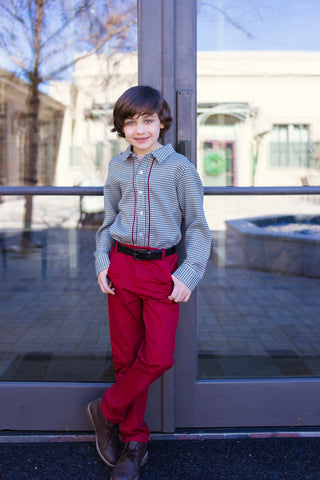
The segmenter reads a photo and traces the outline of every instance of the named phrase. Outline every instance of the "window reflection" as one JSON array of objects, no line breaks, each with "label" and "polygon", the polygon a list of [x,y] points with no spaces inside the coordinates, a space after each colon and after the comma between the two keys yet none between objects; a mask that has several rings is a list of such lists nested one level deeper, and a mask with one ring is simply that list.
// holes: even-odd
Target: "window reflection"
[{"label": "window reflection", "polygon": [[223,197],[206,197],[205,202],[206,211],[213,237],[213,251],[204,277],[199,284],[197,300],[198,362],[198,375],[200,379],[318,377],[320,373],[320,303],[319,299],[320,275],[320,235],[319,196],[286,196],[280,197],[244,196],[240,197],[231,195]]},{"label": "window reflection", "polygon": [[[315,0],[306,3],[271,0],[267,2],[200,2],[198,29],[197,95],[198,101],[198,169],[205,186],[293,186],[320,185],[319,145],[320,141],[318,80],[320,73],[319,31],[315,17],[320,11],[320,4]],[[205,276],[198,287],[198,375],[200,379],[315,377],[320,375],[320,342],[318,289],[320,284],[319,252],[320,238],[318,229],[319,197],[306,195],[298,197],[205,197],[206,215],[212,232],[214,248]],[[284,217],[292,219],[281,231],[279,225]],[[269,222],[267,230],[260,227]]]},{"label": "window reflection", "polygon": [[320,166],[318,164],[317,166],[318,158],[313,155],[317,149],[310,143],[310,125],[301,125],[293,124],[287,125],[283,124],[281,125],[277,124],[272,126],[270,146],[270,165],[277,167],[286,167],[290,168],[295,167],[302,167],[307,168],[312,166],[316,168]]},{"label": "window reflection", "polygon": [[24,243],[24,235],[21,229],[23,214],[23,199],[12,198],[0,205],[1,212],[0,239],[0,328],[1,332],[0,353],[0,381],[27,382],[106,382],[114,380],[107,316],[107,298],[99,292],[94,269],[93,255],[97,225],[102,219],[91,214],[77,227],[81,215],[78,197],[35,197],[34,208],[34,229],[28,237],[28,244]]}]

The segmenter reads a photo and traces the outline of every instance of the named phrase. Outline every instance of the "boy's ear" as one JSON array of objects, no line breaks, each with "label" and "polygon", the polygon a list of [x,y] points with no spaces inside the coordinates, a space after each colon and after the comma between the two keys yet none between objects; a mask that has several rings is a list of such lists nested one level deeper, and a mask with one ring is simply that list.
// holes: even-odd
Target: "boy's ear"
[{"label": "boy's ear", "polygon": [[164,124],[162,123],[160,123],[160,129],[163,129],[164,128]]}]

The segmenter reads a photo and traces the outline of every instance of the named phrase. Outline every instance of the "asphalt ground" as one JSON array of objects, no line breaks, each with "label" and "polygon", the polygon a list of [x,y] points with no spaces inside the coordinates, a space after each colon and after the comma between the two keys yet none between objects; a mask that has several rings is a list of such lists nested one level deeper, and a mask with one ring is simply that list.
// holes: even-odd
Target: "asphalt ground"
[{"label": "asphalt ground", "polygon": [[[149,460],[141,469],[139,480],[248,480],[299,480],[320,479],[320,438],[262,438],[258,439],[244,438],[245,439],[183,440],[153,440],[149,442]],[[0,445],[1,480],[90,480],[109,479],[111,470],[101,462],[95,450],[95,444],[91,442],[55,443],[9,443]]]}]

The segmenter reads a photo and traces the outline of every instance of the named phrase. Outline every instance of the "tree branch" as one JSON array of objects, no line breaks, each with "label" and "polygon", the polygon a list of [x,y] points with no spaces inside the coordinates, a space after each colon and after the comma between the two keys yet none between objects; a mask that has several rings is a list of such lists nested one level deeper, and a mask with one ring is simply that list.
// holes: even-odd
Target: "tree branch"
[{"label": "tree branch", "polygon": [[[61,66],[57,69],[48,74],[43,77],[43,82],[45,83],[55,78],[64,71],[68,69],[74,65],[78,62],[95,54],[99,53],[104,46],[111,40],[114,38],[114,34],[106,37],[98,44],[93,48],[89,51],[82,54],[78,55],[71,61]],[[124,31],[126,27],[124,26],[120,31]],[[129,26],[133,26],[135,22],[131,22],[133,23]]]},{"label": "tree branch", "polygon": [[253,38],[253,35],[249,32],[239,23],[232,17],[229,15],[225,9],[216,5],[215,4],[200,0],[198,4],[200,10],[202,6],[211,8],[211,9],[216,11],[224,17],[227,23],[234,27],[243,33],[249,38]]}]

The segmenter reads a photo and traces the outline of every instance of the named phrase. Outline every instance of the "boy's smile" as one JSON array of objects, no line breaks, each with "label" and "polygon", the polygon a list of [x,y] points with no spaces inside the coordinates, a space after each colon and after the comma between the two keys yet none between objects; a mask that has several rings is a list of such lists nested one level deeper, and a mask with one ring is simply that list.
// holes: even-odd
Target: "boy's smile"
[{"label": "boy's smile", "polygon": [[128,142],[132,145],[134,153],[141,158],[146,154],[156,149],[161,147],[161,145],[158,141],[160,130],[163,126],[160,121],[159,117],[157,113],[151,114],[137,114],[131,118],[127,118],[124,123],[123,131]]}]

